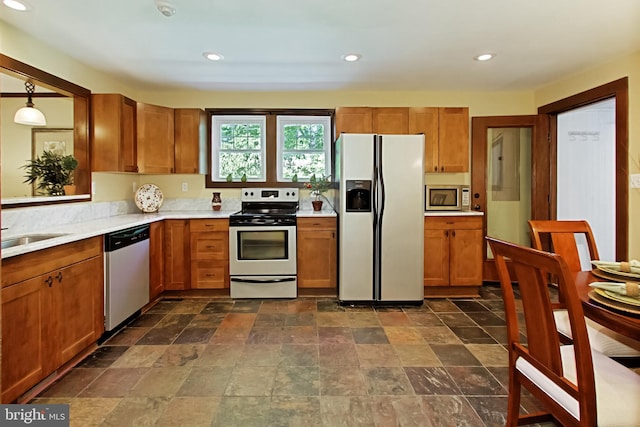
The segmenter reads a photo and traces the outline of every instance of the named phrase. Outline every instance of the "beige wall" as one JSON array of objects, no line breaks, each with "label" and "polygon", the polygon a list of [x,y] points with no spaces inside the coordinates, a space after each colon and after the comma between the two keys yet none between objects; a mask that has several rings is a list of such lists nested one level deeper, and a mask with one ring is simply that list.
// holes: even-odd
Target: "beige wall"
[{"label": "beige wall", "polygon": [[[534,101],[536,106],[544,105],[627,76],[629,80],[629,171],[632,175],[640,173],[640,51],[632,55],[587,69],[580,73],[562,78],[544,87],[540,88],[534,92]],[[630,189],[629,196],[629,259],[640,259],[640,215],[632,214],[640,211],[640,189]]]}]

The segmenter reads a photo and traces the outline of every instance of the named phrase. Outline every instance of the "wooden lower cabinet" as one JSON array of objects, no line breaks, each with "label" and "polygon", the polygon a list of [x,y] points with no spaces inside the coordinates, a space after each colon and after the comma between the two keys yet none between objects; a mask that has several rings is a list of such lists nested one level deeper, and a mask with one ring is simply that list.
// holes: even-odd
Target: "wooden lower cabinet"
[{"label": "wooden lower cabinet", "polygon": [[176,220],[172,219],[164,221],[164,284],[165,290],[185,290],[189,288],[190,280],[190,274],[189,261],[190,257],[189,250],[189,220],[183,219]]},{"label": "wooden lower cabinet", "polygon": [[229,288],[229,245],[228,241],[229,233],[229,219],[197,219],[190,221],[190,241],[191,289],[218,289]]},{"label": "wooden lower cabinet", "polygon": [[104,314],[103,297],[104,281],[102,238],[97,237],[79,242],[71,243],[3,260],[2,301],[2,403],[12,402],[50,374],[97,341],[104,331]]},{"label": "wooden lower cabinet", "polygon": [[319,218],[303,218],[297,218],[297,279],[299,288],[336,288],[337,244],[336,238],[337,234],[336,221],[335,217]]},{"label": "wooden lower cabinet", "polygon": [[149,296],[150,301],[154,301],[164,290],[164,225],[162,221],[150,223],[150,246],[149,257],[150,261],[149,288]]},{"label": "wooden lower cabinet", "polygon": [[483,237],[482,216],[460,216],[431,216],[425,217],[424,238],[424,275],[425,297],[459,297],[478,296],[480,287],[482,283],[482,241]]}]

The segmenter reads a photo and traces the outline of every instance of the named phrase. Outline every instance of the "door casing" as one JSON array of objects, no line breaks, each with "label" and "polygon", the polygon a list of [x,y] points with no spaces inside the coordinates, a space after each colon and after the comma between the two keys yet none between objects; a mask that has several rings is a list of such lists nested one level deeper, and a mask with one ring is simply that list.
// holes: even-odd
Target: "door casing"
[{"label": "door casing", "polygon": [[[486,237],[487,230],[486,210],[487,152],[487,130],[491,128],[514,127],[532,127],[532,169],[531,219],[556,219],[556,196],[557,164],[556,160],[557,146],[557,114],[615,96],[616,105],[616,260],[628,260],[628,232],[629,228],[628,199],[628,77],[617,80],[543,106],[538,108],[539,115],[472,117],[472,209],[485,212],[483,223],[483,232]],[[484,241],[483,281],[498,281],[497,273],[493,259],[487,258],[487,245]]]}]

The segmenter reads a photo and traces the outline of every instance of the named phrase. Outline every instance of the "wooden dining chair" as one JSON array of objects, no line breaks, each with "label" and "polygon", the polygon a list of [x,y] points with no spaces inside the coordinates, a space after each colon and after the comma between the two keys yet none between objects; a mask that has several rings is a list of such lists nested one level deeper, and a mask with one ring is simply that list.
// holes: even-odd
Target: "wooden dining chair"
[{"label": "wooden dining chair", "polygon": [[[508,426],[536,423],[550,420],[562,426],[640,426],[640,405],[635,404],[640,393],[640,376],[619,363],[591,349],[584,316],[571,271],[560,255],[541,251],[492,238],[486,237],[494,256],[502,291],[507,327],[507,343],[509,354],[509,388],[507,422]],[[558,278],[558,291],[565,303],[573,337],[573,345],[561,345],[556,329],[551,298],[548,287],[548,273]],[[520,414],[520,402],[522,386],[541,402],[542,411],[526,414]],[[520,295],[526,342],[520,342],[520,330],[513,283],[517,281]],[[507,267],[506,258],[510,259],[510,268]]]},{"label": "wooden dining chair", "polygon": [[[548,249],[543,246],[545,239],[549,240],[551,245],[550,251],[561,255],[565,261],[570,271],[575,272],[582,271],[576,235],[584,235],[591,260],[600,260],[595,239],[591,228],[588,222],[583,220],[528,220],[531,237],[532,247],[539,250]],[[640,365],[640,342],[617,333],[589,319],[586,319],[587,329],[591,342],[592,347],[608,356],[625,360],[628,365]],[[562,299],[555,307],[554,314],[558,332],[570,340],[572,336],[566,311]]]}]

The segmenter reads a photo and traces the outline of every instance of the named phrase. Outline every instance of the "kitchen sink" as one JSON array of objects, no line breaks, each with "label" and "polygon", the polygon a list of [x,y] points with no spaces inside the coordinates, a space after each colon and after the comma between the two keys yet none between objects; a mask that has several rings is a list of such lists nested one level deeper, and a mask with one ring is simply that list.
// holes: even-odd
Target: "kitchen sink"
[{"label": "kitchen sink", "polygon": [[67,233],[59,233],[57,234],[32,234],[20,236],[9,238],[1,241],[1,248],[4,249],[28,244],[62,236],[63,236]]}]

